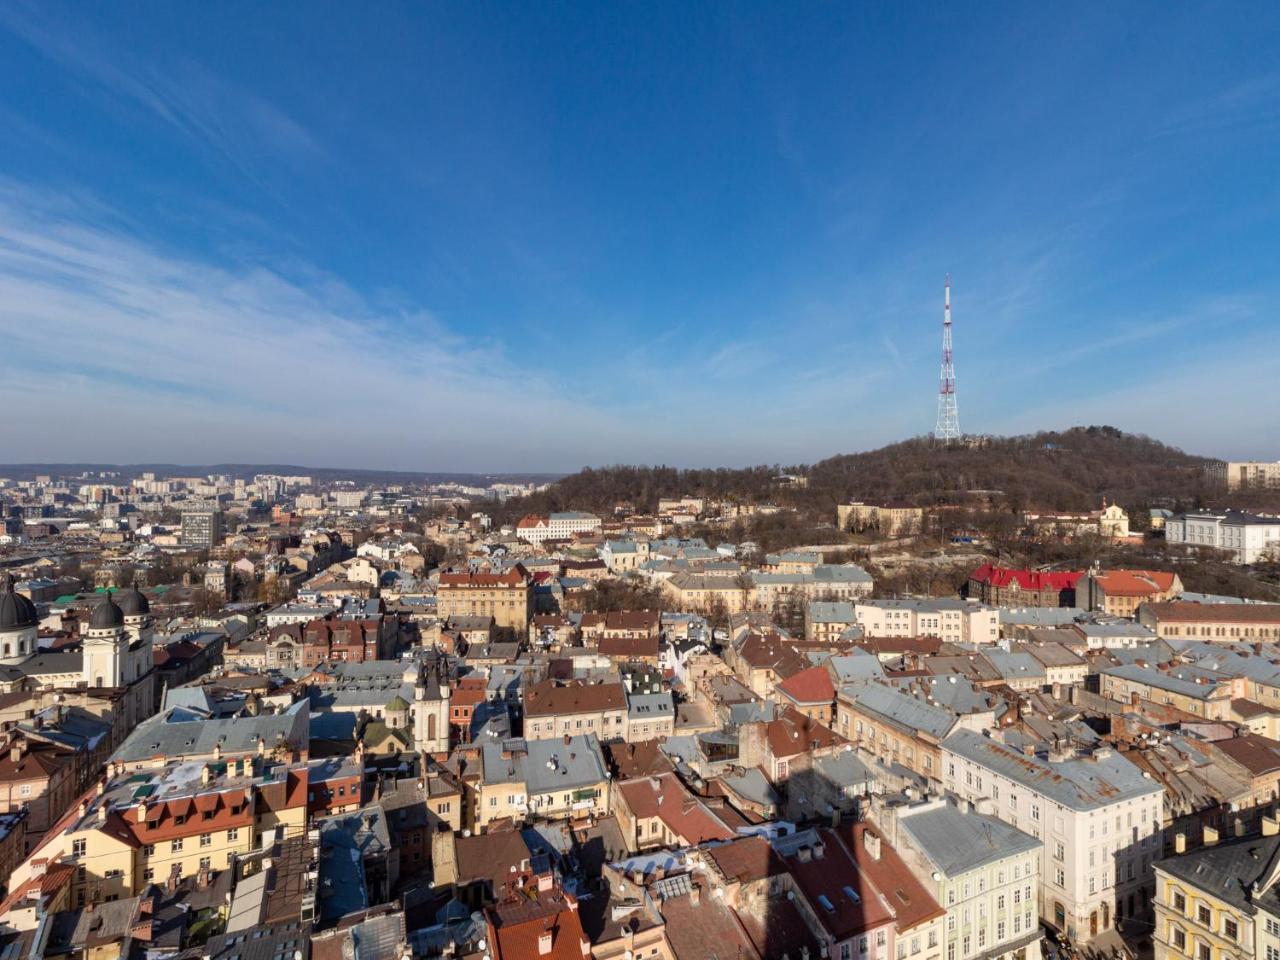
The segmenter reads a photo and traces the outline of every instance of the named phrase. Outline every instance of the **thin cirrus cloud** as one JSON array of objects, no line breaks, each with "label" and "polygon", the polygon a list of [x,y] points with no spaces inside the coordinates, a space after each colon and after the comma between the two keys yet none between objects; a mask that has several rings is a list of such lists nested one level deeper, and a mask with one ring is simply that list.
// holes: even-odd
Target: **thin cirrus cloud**
[{"label": "thin cirrus cloud", "polygon": [[380,309],[334,280],[300,282],[257,265],[218,266],[151,248],[120,228],[104,225],[96,208],[82,209],[65,198],[45,204],[46,195],[8,183],[0,192],[0,320],[8,348],[0,356],[0,397],[12,415],[5,422],[8,447],[26,459],[269,459],[277,462],[286,452],[315,463],[317,449],[332,450],[334,462],[488,469],[554,467],[565,457],[583,455],[565,438],[601,435],[608,417],[566,399],[547,383],[513,363],[498,346],[468,344],[423,310]]},{"label": "thin cirrus cloud", "polygon": [[276,162],[292,157],[311,163],[324,158],[325,151],[308,129],[276,105],[185,57],[169,56],[162,66],[138,63],[117,47],[109,48],[81,21],[72,29],[54,29],[39,11],[20,3],[0,8],[0,24],[54,63],[113,100],[142,109],[164,122],[196,146],[211,150],[237,168],[242,175],[256,181],[266,159]]}]

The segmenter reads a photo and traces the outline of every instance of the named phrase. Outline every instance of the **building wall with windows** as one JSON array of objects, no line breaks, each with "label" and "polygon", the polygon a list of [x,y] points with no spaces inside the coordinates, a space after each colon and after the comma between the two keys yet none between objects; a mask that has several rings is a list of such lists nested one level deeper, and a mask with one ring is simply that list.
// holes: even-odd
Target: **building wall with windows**
[{"label": "building wall with windows", "polygon": [[1150,867],[1162,849],[1161,826],[1164,820],[1164,789],[1121,755],[1101,748],[1088,757],[1027,755],[990,738],[962,729],[942,743],[943,783],[948,790],[970,802],[990,801],[993,815],[1042,841],[1039,906],[1041,919],[1081,943],[1113,927],[1117,917],[1147,917],[1152,893]]}]

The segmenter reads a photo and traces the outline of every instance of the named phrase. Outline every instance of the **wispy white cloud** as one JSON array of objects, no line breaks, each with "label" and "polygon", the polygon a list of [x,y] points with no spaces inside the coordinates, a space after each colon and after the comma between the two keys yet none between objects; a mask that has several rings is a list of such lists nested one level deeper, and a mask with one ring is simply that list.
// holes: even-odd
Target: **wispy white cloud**
[{"label": "wispy white cloud", "polygon": [[[6,183],[0,187],[0,326],[7,348],[0,353],[0,400],[11,414],[0,428],[11,454],[31,458],[279,459],[276,450],[293,448],[312,462],[328,450],[343,463],[466,464],[479,467],[549,466],[584,453],[582,439],[616,431],[608,417],[578,403],[498,346],[473,344],[421,308],[386,309],[316,270],[291,276],[251,263],[218,266],[152,247],[72,203],[43,203],[43,195]],[[124,419],[131,423],[126,444],[114,427]]]},{"label": "wispy white cloud", "polygon": [[73,28],[64,23],[52,24],[43,6],[15,2],[0,6],[0,26],[9,29],[41,54],[109,98],[141,108],[173,128],[199,148],[212,151],[235,166],[241,174],[258,181],[264,161],[314,161],[325,157],[324,149],[308,129],[275,104],[187,58],[175,55],[145,63],[137,62],[127,50],[108,46],[81,18]]}]

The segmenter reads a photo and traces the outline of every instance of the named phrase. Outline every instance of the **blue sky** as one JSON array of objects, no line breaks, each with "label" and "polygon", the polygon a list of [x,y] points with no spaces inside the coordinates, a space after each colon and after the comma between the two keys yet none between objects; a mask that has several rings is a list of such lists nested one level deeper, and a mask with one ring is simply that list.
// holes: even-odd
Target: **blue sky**
[{"label": "blue sky", "polygon": [[1280,344],[1280,71],[1275,54],[1280,7],[1269,4],[372,4],[35,4],[0,5],[0,391],[5,460],[232,461],[449,470],[569,470],[588,463],[730,464],[808,461],[928,432],[935,416],[943,274],[952,274],[961,421],[966,431],[1005,433],[1104,421],[1212,455],[1280,457],[1275,395]]}]

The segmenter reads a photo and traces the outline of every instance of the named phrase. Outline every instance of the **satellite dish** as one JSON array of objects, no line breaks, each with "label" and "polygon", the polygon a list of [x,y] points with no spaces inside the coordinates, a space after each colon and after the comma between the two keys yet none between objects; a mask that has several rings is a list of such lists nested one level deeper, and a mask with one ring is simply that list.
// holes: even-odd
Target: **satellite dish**
[{"label": "satellite dish", "polygon": [[478,950],[482,952],[482,953],[486,951],[486,941],[482,938],[477,945]]}]

